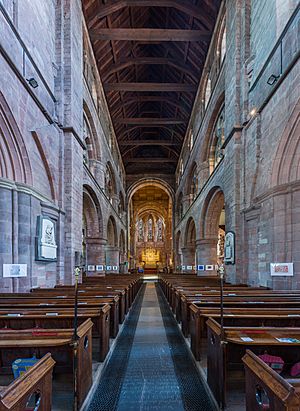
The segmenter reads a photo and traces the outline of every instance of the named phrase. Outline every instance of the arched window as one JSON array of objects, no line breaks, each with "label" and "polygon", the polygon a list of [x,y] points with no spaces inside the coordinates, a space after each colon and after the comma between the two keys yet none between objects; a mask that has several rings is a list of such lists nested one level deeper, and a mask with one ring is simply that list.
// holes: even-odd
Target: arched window
[{"label": "arched window", "polygon": [[192,129],[190,130],[189,141],[189,147],[190,151],[192,150],[194,143],[194,134]]},{"label": "arched window", "polygon": [[113,184],[111,171],[109,167],[109,166],[106,167],[105,180],[105,192],[107,196],[110,201],[111,202],[112,202],[113,190]]},{"label": "arched window", "polygon": [[83,133],[84,139],[86,146],[86,150],[84,150],[83,155],[83,160],[84,164],[89,165],[89,161],[92,157],[93,148],[92,145],[92,136],[90,127],[86,118],[84,116],[83,125]]},{"label": "arched window", "polygon": [[163,241],[163,223],[161,219],[159,219],[157,223],[157,241]]},{"label": "arched window", "polygon": [[138,240],[139,242],[143,242],[144,240],[144,226],[143,221],[141,218],[138,223]]},{"label": "arched window", "polygon": [[210,100],[211,92],[211,80],[209,75],[208,74],[207,78],[205,90],[204,99],[204,107],[206,110],[209,100]]},{"label": "arched window", "polygon": [[194,172],[192,177],[190,191],[191,199],[194,200],[197,194],[198,186],[197,171],[195,167]]},{"label": "arched window", "polygon": [[153,221],[151,217],[150,217],[148,221],[148,241],[152,241],[153,239]]},{"label": "arched window", "polygon": [[224,27],[224,28],[221,39],[220,46],[220,65],[221,65],[224,59],[226,52],[226,27]]},{"label": "arched window", "polygon": [[224,155],[223,154],[223,147],[222,149],[225,139],[225,132],[224,128],[225,122],[225,113],[224,106],[218,117],[213,130],[213,134],[211,152],[212,169],[211,172],[217,166],[222,159]]},{"label": "arched window", "polygon": [[180,176],[184,175],[183,174],[183,161],[181,158],[180,163]]}]

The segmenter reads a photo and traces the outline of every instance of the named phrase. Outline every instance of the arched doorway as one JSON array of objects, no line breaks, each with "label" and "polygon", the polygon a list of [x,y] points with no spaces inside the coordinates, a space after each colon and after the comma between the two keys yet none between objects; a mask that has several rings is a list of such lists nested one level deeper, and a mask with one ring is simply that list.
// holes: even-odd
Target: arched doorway
[{"label": "arched doorway", "polygon": [[128,268],[126,263],[127,261],[127,257],[126,246],[125,235],[123,230],[122,229],[120,233],[119,244],[119,271],[120,273],[124,273],[127,272],[127,268]]}]

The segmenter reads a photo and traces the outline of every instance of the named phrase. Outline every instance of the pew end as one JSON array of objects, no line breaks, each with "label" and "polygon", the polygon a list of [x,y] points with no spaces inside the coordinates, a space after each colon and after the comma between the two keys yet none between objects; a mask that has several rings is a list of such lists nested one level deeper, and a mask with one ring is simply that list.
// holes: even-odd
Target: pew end
[{"label": "pew end", "polygon": [[39,411],[47,411],[51,410],[52,403],[51,399],[52,395],[52,374],[55,363],[49,352],[32,367],[22,375],[7,386],[3,387],[0,387],[0,410],[3,411],[9,410],[10,411],[24,411],[32,409],[29,403],[31,399],[35,402],[40,400]]}]

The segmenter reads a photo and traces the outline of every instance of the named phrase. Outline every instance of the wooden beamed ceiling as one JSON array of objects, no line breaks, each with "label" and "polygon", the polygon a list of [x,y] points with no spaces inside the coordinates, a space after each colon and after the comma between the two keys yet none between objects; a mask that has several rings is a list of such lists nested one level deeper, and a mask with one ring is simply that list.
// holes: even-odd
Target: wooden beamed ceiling
[{"label": "wooden beamed ceiling", "polygon": [[99,70],[126,171],[129,174],[174,174],[194,101],[221,0],[82,0],[84,13]]}]

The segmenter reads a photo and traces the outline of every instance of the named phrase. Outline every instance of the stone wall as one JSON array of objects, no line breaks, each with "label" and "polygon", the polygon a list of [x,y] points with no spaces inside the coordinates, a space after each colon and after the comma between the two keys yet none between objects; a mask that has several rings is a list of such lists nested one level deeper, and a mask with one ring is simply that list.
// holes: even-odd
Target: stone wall
[{"label": "stone wall", "polygon": [[[35,286],[53,286],[57,283],[71,283],[75,260],[75,252],[82,253],[82,236],[84,208],[84,192],[89,191],[98,213],[94,218],[101,219],[102,229],[97,238],[88,238],[86,264],[105,264],[105,250],[107,246],[107,227],[109,218],[113,217],[116,225],[117,247],[115,264],[119,264],[119,238],[127,238],[127,225],[125,211],[118,206],[122,195],[125,199],[124,182],[124,170],[122,165],[100,81],[84,24],[80,0],[18,1],[3,0],[0,7],[1,52],[0,57],[0,219],[1,223],[0,236],[1,240],[0,257],[0,289],[8,291],[23,291]],[[37,218],[42,215],[50,217],[56,226],[57,261],[36,261],[37,233]],[[84,157],[87,152],[83,123],[85,113],[89,113],[89,120],[92,124],[94,143],[99,149],[99,157],[84,164]],[[3,264],[27,264],[28,277],[19,279],[3,279]],[[105,172],[108,161],[113,171],[115,182],[112,198],[108,198],[105,189]],[[94,68],[96,88],[91,86],[90,80],[84,77],[84,62]],[[122,245],[122,259],[124,262],[124,245]],[[33,78],[37,84],[31,83]]]},{"label": "stone wall", "polygon": [[[299,174],[299,86],[300,75],[299,54],[300,39],[295,18],[291,18],[296,12],[296,2],[271,2],[230,0],[226,2],[226,10],[220,10],[219,22],[226,15],[226,57],[220,69],[206,111],[201,98],[206,79],[202,79],[190,126],[194,131],[197,137],[192,150],[187,149],[187,136],[182,155],[184,171],[177,170],[176,210],[181,209],[177,199],[183,198],[183,216],[177,214],[175,237],[180,233],[179,241],[184,248],[184,234],[188,229],[189,218],[193,218],[196,226],[196,264],[215,264],[217,260],[216,248],[217,238],[212,229],[218,227],[220,192],[224,194],[226,231],[234,231],[236,236],[236,264],[226,266],[227,276],[233,281],[272,286],[276,288],[299,288],[300,279],[299,250],[300,233],[298,228]],[[211,135],[216,117],[221,105],[225,104],[225,140],[222,150],[222,159],[212,172],[210,168],[211,161],[209,148],[213,141]],[[270,277],[270,262],[294,262],[294,278]],[[198,174],[198,190],[196,198],[191,204],[186,187],[190,187],[190,172],[196,161]],[[207,62],[212,68],[214,59],[219,59],[215,48],[211,47]],[[218,38],[218,26],[214,36]],[[183,260],[183,266],[191,263]]]}]

